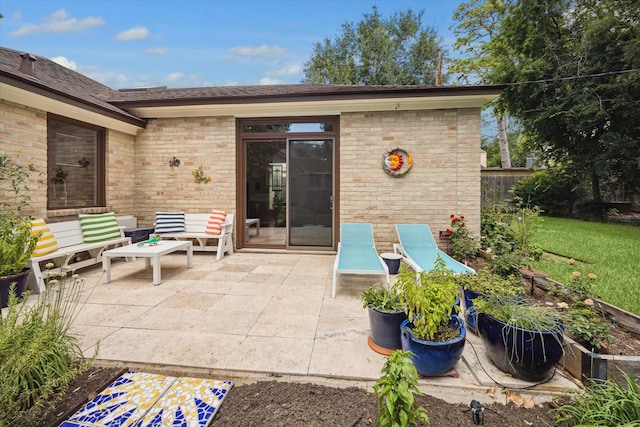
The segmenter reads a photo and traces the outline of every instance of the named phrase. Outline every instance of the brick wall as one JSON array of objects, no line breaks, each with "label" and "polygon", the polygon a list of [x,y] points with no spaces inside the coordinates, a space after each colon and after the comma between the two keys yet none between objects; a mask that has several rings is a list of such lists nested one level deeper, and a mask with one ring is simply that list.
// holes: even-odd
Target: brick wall
[{"label": "brick wall", "polygon": [[[394,224],[417,222],[429,224],[434,234],[448,227],[450,214],[464,215],[471,230],[478,234],[480,219],[480,111],[476,108],[453,110],[348,113],[341,115],[339,218],[341,222],[373,222],[376,242],[379,250],[389,251],[397,240]],[[150,226],[154,220],[154,212],[161,210],[179,210],[187,212],[205,212],[216,208],[235,213],[236,195],[235,119],[231,117],[151,119],[146,129],[134,136],[111,130],[107,130],[107,207],[83,211],[113,211],[120,215],[136,215],[140,226]],[[46,170],[47,149],[46,132],[46,113],[0,100],[0,132],[1,150],[23,161],[33,161],[42,171]],[[382,153],[392,147],[401,147],[413,155],[413,169],[402,178],[391,177],[382,170]],[[46,188],[33,183],[30,214],[46,216]],[[213,178],[209,184],[194,183],[192,170],[200,165],[204,166],[204,174]],[[181,162],[179,167],[169,168],[169,162],[175,155]],[[75,215],[79,212],[59,212],[55,215]]]},{"label": "brick wall", "polygon": [[113,130],[107,130],[106,183],[106,199],[108,210],[114,212],[118,215],[136,215],[135,195],[136,189],[136,175],[138,168],[135,155],[135,136]]},{"label": "brick wall", "polygon": [[[480,109],[376,112],[343,114],[341,118],[340,161],[340,222],[372,222],[378,250],[390,250],[397,240],[394,223],[428,223],[437,240],[437,231],[447,229],[450,214],[464,215],[471,230],[478,235],[480,224]],[[382,170],[382,156],[385,151],[395,147],[403,148],[413,156],[413,168],[404,177],[391,177]]]},{"label": "brick wall", "polygon": [[[236,186],[235,129],[235,119],[231,117],[204,117],[202,118],[179,118],[151,120],[146,129],[136,137],[136,150],[135,154],[136,174],[135,178],[136,188],[135,196],[138,221],[139,226],[150,226],[154,220],[155,212],[165,210],[195,213],[205,213],[215,208],[235,214]],[[211,182],[204,184],[195,183],[191,170],[203,165],[205,175],[211,177]],[[181,162],[179,167],[169,167],[169,161],[175,156]]]},{"label": "brick wall", "polygon": [[41,216],[46,216],[47,199],[46,194],[46,187],[42,184],[38,184],[38,180],[46,181],[47,159],[47,121],[45,112],[3,100],[0,100],[0,152],[8,154],[16,161],[24,165],[31,162],[44,174],[41,178],[31,175],[30,190],[31,201],[30,206],[24,213],[28,215]]},{"label": "brick wall", "polygon": [[[49,222],[76,219],[78,213],[95,213],[113,211],[118,215],[135,214],[134,184],[135,186],[134,136],[111,130],[107,130],[107,207],[76,209],[57,209],[53,211],[47,211],[47,168],[47,113],[0,99],[0,152],[6,153],[23,164],[31,161],[43,174],[40,178],[44,184],[38,184],[35,175],[30,185],[31,207],[24,214],[45,217]],[[74,173],[89,172],[89,168],[73,168]]]}]

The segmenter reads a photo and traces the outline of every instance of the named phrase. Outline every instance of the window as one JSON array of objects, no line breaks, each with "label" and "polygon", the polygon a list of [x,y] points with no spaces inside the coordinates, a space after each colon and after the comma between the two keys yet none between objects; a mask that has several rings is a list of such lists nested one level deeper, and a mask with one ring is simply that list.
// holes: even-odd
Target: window
[{"label": "window", "polygon": [[105,129],[85,123],[49,114],[48,120],[47,194],[49,210],[60,209],[105,206],[104,164],[105,154]]}]

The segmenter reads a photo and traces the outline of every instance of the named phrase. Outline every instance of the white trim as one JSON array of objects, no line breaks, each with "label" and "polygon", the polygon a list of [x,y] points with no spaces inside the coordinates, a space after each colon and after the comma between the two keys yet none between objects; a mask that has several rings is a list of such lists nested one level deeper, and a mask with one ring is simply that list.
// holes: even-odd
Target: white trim
[{"label": "white trim", "polygon": [[59,101],[25,90],[4,83],[0,83],[0,87],[1,99],[36,109],[81,121],[132,135],[136,135],[139,130],[144,128],[142,126],[138,126],[88,110]]},{"label": "white trim", "polygon": [[338,115],[342,113],[355,112],[389,111],[402,110],[423,110],[469,108],[478,108],[497,98],[498,94],[464,95],[457,96],[449,94],[444,96],[409,97],[316,101],[257,103],[243,103],[169,106],[143,107],[131,107],[126,110],[140,118],[159,118],[221,116],[231,116],[239,118],[254,117],[309,116],[320,115]]}]

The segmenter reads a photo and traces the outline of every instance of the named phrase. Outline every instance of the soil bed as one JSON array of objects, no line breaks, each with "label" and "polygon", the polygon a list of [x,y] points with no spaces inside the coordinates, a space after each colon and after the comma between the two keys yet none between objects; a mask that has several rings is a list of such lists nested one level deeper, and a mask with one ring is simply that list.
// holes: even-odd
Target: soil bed
[{"label": "soil bed", "polygon": [[[377,397],[372,393],[356,387],[337,388],[318,385],[289,382],[264,382],[234,386],[225,399],[211,426],[241,426],[245,427],[258,426],[304,426],[308,427],[343,426],[355,427],[376,426],[377,408]],[[37,426],[56,426],[64,419],[58,414],[65,414],[85,402],[106,387],[112,380],[124,371],[120,368],[107,368],[91,367],[88,372],[74,380],[72,386],[46,420]],[[553,417],[548,413],[551,407],[547,404],[528,409],[511,404],[507,405],[496,404],[487,406],[484,415],[485,425],[499,427],[553,425]],[[466,405],[449,403],[431,396],[421,396],[416,399],[418,404],[425,407],[431,420],[430,426],[474,426],[472,414]]]}]

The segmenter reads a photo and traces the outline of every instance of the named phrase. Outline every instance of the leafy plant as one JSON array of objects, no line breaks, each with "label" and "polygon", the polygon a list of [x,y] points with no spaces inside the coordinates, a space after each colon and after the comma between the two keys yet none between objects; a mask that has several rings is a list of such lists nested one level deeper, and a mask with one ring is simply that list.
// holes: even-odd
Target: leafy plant
[{"label": "leafy plant", "polygon": [[459,217],[454,214],[450,215],[451,221],[450,229],[449,227],[446,231],[447,236],[448,235],[452,245],[453,257],[461,261],[465,261],[475,256],[477,253],[480,246],[479,240],[469,230],[465,225],[464,216]]},{"label": "leafy plant", "polygon": [[403,309],[399,296],[394,289],[384,287],[379,284],[375,284],[361,293],[360,297],[364,308],[369,307],[382,311],[389,312],[395,312]]},{"label": "leafy plant", "polygon": [[418,338],[437,342],[440,329],[451,329],[447,326],[453,311],[459,309],[456,304],[457,292],[457,286],[452,272],[446,269],[444,261],[439,255],[433,269],[428,272],[415,272],[406,266],[402,266],[393,287],[399,292],[401,301],[408,318],[412,325],[413,334]]},{"label": "leafy plant", "polygon": [[525,288],[522,279],[513,275],[504,278],[498,275],[493,273],[484,267],[483,269],[478,270],[477,274],[469,273],[460,274],[454,278],[456,284],[466,290],[472,290],[487,295],[498,295],[513,296],[524,293]]},{"label": "leafy plant", "polygon": [[26,299],[20,300],[11,292],[6,318],[0,318],[0,375],[3,379],[0,384],[0,425],[34,425],[37,418],[45,412],[55,400],[53,398],[66,389],[70,381],[85,370],[94,359],[83,360],[83,354],[70,330],[71,324],[82,306],[79,302],[84,280],[74,273],[68,277],[66,272],[47,274],[46,281],[46,290],[35,305],[28,303]]},{"label": "leafy plant", "polygon": [[378,415],[377,420],[380,426],[404,426],[415,425],[419,422],[429,423],[426,408],[416,405],[414,395],[423,395],[418,388],[418,373],[410,358],[413,353],[396,350],[390,354],[381,371],[383,374],[374,386],[374,391],[378,396]]},{"label": "leafy plant", "polygon": [[515,195],[512,200],[516,207],[514,222],[513,220],[510,228],[514,231],[515,237],[516,249],[522,257],[525,262],[529,262],[533,260],[539,260],[542,254],[542,248],[533,243],[533,239],[543,219],[540,217],[541,211],[537,206],[530,207],[529,205],[524,203],[522,199]]},{"label": "leafy plant", "polygon": [[3,215],[2,224],[0,227],[0,277],[4,276],[8,276],[19,273],[25,268],[29,261],[38,241],[40,233],[31,236],[31,219],[11,215]]},{"label": "leafy plant", "polygon": [[520,253],[514,251],[506,252],[499,255],[493,255],[490,260],[489,263],[494,273],[502,277],[508,277],[519,273],[519,269],[525,265],[524,261]]},{"label": "leafy plant", "polygon": [[31,218],[21,215],[21,210],[28,206],[30,200],[29,191],[29,176],[34,173],[39,173],[33,164],[29,163],[25,165],[15,162],[10,156],[2,154],[0,158],[0,224],[0,276],[10,276],[21,272],[27,265],[35,248],[40,234],[31,235]]},{"label": "leafy plant", "polygon": [[585,392],[567,395],[568,399],[567,403],[553,410],[555,414],[555,419],[557,424],[565,423],[571,426],[637,426],[640,419],[640,393],[638,389],[637,378],[620,370],[626,384],[622,384],[614,379],[601,383],[592,382]]},{"label": "leafy plant", "polygon": [[584,306],[583,307],[570,309],[561,313],[561,316],[566,327],[567,334],[573,339],[591,351],[600,352],[609,344],[613,343],[613,337],[611,331],[612,325],[592,307]]}]

